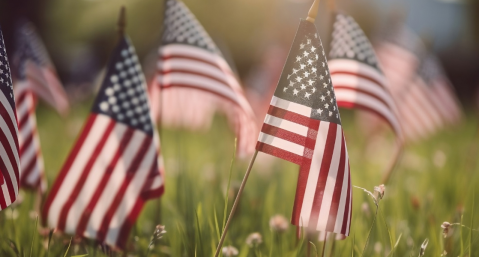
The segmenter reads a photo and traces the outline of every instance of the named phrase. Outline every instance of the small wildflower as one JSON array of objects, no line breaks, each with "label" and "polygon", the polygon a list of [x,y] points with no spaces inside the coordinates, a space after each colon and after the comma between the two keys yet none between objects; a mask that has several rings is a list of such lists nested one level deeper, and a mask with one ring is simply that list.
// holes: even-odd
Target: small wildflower
[{"label": "small wildflower", "polygon": [[376,242],[374,246],[374,250],[376,254],[380,254],[382,250],[382,244],[380,242]]},{"label": "small wildflower", "polygon": [[270,218],[269,224],[271,229],[276,232],[285,232],[288,228],[289,224],[287,220],[284,216],[280,215],[276,215]]},{"label": "small wildflower", "polygon": [[19,214],[19,212],[15,209],[10,209],[12,210],[7,210],[5,211],[5,215],[7,219],[16,220],[18,218]]},{"label": "small wildflower", "polygon": [[426,248],[428,244],[429,241],[430,240],[426,239],[425,240],[422,244],[420,249],[419,256],[420,257],[424,256]]},{"label": "small wildflower", "polygon": [[157,225],[155,231],[153,235],[154,239],[154,240],[158,240],[162,238],[165,233],[166,235],[167,231],[165,230],[165,226],[161,225]]},{"label": "small wildflower", "polygon": [[446,256],[447,255],[447,251],[445,250],[444,249],[443,254],[440,255],[442,256]]},{"label": "small wildflower", "polygon": [[226,246],[222,248],[222,252],[225,257],[229,257],[236,256],[240,253],[238,251],[235,247],[231,246]]},{"label": "small wildflower", "polygon": [[246,239],[246,244],[250,247],[255,247],[262,243],[262,237],[260,233],[256,232],[255,233],[251,233]]},{"label": "small wildflower", "polygon": [[443,234],[444,238],[446,238],[449,232],[449,227],[450,229],[451,225],[449,222],[443,222],[443,225],[442,223],[441,227],[443,230]]},{"label": "small wildflower", "polygon": [[380,184],[382,185],[376,186],[374,187],[374,191],[377,193],[378,197],[378,199],[382,199],[384,196],[385,191],[385,187],[384,184]]}]

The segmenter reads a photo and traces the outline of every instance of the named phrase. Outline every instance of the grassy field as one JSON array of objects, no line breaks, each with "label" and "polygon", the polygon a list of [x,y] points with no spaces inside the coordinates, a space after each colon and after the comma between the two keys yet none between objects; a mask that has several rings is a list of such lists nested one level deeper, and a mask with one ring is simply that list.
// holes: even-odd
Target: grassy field
[{"label": "grassy field", "polygon": [[[474,206],[474,196],[478,193],[479,177],[477,161],[479,140],[476,136],[477,121],[471,116],[461,124],[450,130],[444,131],[423,142],[408,146],[399,165],[386,188],[385,198],[381,201],[375,225],[371,230],[369,244],[365,247],[376,209],[372,199],[359,189],[353,189],[353,213],[350,237],[342,241],[328,241],[324,256],[419,256],[420,248],[425,239],[430,240],[423,256],[440,256],[446,252],[448,256],[479,256],[479,199]],[[235,160],[231,173],[231,185],[227,193],[231,161],[234,149],[234,137],[223,118],[217,117],[210,131],[201,133],[164,129],[160,132],[166,169],[166,191],[160,201],[150,201],[142,213],[130,235],[127,256],[146,256],[151,237],[158,222],[166,226],[167,233],[152,248],[148,256],[213,256],[225,216],[225,199],[228,199],[229,211],[249,160]],[[298,169],[296,165],[260,154],[254,167],[225,243],[237,248],[240,256],[307,256],[308,247],[311,256],[320,256],[324,246],[316,237],[295,239],[295,227],[291,226],[284,232],[272,231],[269,224],[271,216],[279,214],[290,218],[294,198]],[[34,197],[31,192],[23,192],[23,202],[15,207],[0,211],[0,256],[47,256],[48,230],[39,231],[35,226]],[[352,113],[343,111],[343,125],[346,131],[353,184],[371,190],[381,182],[382,173],[391,155],[392,138],[366,137],[354,127],[355,122]],[[49,186],[51,185],[69,152],[88,112],[89,102],[75,107],[68,118],[62,119],[43,106],[39,109],[37,115]],[[66,256],[82,255],[95,256],[107,256],[91,242],[74,239]],[[50,245],[50,256],[65,256],[71,237],[54,233]],[[262,243],[251,249],[245,239],[254,231],[262,235]],[[452,226],[447,238],[443,237],[441,225],[445,221],[461,223],[468,227]],[[114,252],[111,256],[124,256]],[[471,232],[469,226],[477,230]]]}]

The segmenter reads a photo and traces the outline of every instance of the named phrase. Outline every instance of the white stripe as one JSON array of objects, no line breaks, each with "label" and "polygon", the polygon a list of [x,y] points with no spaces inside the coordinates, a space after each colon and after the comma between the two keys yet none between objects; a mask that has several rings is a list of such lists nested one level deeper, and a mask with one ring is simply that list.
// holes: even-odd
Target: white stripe
[{"label": "white stripe", "polygon": [[3,194],[2,197],[3,197],[7,207],[12,203],[11,200],[11,199],[7,186],[6,182],[5,180],[3,185],[1,185],[1,189]]},{"label": "white stripe", "polygon": [[21,158],[21,162],[22,172],[26,167],[26,165],[28,165],[30,161],[36,157],[37,149],[35,143],[35,141],[33,141],[30,145],[22,154]]},{"label": "white stripe", "polygon": [[365,64],[359,62],[354,60],[346,59],[330,59],[328,63],[330,74],[335,75],[333,73],[338,71],[345,72],[343,71],[366,75],[377,81],[383,85],[386,85],[386,81],[384,77],[377,69]]},{"label": "white stripe", "polygon": [[[29,115],[29,111],[32,105],[32,103],[28,100],[30,99],[25,99],[21,102],[18,102],[16,106],[17,111],[17,115],[19,120],[20,121],[24,116]],[[27,95],[25,98],[29,98]]]},{"label": "white stripe", "polygon": [[290,132],[304,136],[307,136],[308,132],[308,127],[304,126],[300,124],[283,119],[273,116],[266,114],[264,123],[272,126],[277,127]]},{"label": "white stripe", "polygon": [[99,230],[103,219],[111,205],[111,204],[126,176],[126,172],[132,163],[143,142],[145,135],[143,132],[138,131],[134,131],[130,142],[124,151],[124,153],[117,162],[107,183],[103,190],[98,202],[93,211],[88,222],[84,235],[87,237],[96,238],[98,230]]},{"label": "white stripe", "polygon": [[[15,197],[18,195],[18,183],[17,179],[20,179],[15,176],[15,173],[9,158],[8,157],[7,153],[2,143],[0,143],[0,158],[2,159],[5,166],[8,172],[8,176],[10,177],[13,188],[14,189]],[[19,175],[21,176],[21,172]],[[7,183],[7,181],[4,182]]]},{"label": "white stripe", "polygon": [[[342,146],[341,142],[343,137],[341,125],[337,125],[336,137],[332,158],[330,165],[326,182],[324,189],[318,221],[317,230],[325,230],[327,227],[328,220],[330,216],[330,210],[332,202],[337,176],[338,176],[339,164],[341,156],[341,150]],[[339,231],[333,231],[337,233]]]},{"label": "white stripe", "polygon": [[174,55],[178,55],[190,57],[200,59],[202,59],[212,63],[217,63],[218,59],[218,55],[217,55],[202,48],[181,44],[171,44],[160,47],[159,50],[160,55],[164,57],[168,57]]},{"label": "white stripe", "polygon": [[205,74],[206,76],[210,76],[227,83],[227,79],[225,73],[222,72],[219,67],[215,67],[200,61],[187,59],[182,59],[177,58],[173,59],[168,59],[164,60],[160,59],[158,63],[158,70],[166,72],[172,70],[172,74],[177,70],[183,70],[192,72]]},{"label": "white stripe", "polygon": [[299,104],[273,96],[271,101],[271,105],[291,112],[305,116],[309,118],[311,115],[312,108]]},{"label": "white stripe", "polygon": [[[97,189],[100,182],[107,169],[120,146],[121,141],[127,129],[127,126],[121,123],[117,123],[113,129],[105,144],[96,158],[97,158],[92,166],[87,178],[77,197],[68,214],[65,231],[69,233],[74,233],[81,217],[87,206],[90,202],[93,195]],[[108,195],[112,196],[111,192],[107,192]],[[103,204],[101,201],[97,204]]]},{"label": "white stripe", "polygon": [[120,230],[126,219],[130,214],[142,191],[145,190],[143,187],[151,171],[152,163],[156,161],[156,154],[155,147],[153,143],[151,143],[148,150],[143,159],[128,187],[122,199],[120,204],[111,220],[105,241],[111,245],[115,245],[119,235]]},{"label": "white stripe", "polygon": [[301,211],[300,218],[303,227],[308,227],[313,203],[316,190],[317,183],[322,162],[327,138],[329,130],[330,122],[320,122],[315,145],[308,177],[302,206]]},{"label": "white stripe", "polygon": [[[2,104],[6,110],[10,119],[11,123],[12,123],[14,128],[15,128],[15,132],[18,136],[18,127],[16,117],[13,110],[12,109],[10,104],[3,93],[0,93],[0,104]],[[13,151],[17,154],[17,157],[18,157],[18,151]],[[3,120],[2,118],[2,123],[6,123]],[[11,147],[14,148],[16,150],[16,147],[14,146]],[[17,161],[19,164],[18,160]],[[8,127],[7,128],[8,130]]]},{"label": "white stripe", "polygon": [[348,216],[344,217],[344,212],[346,208],[346,204],[350,205],[346,201],[348,193],[349,173],[349,158],[346,146],[345,144],[345,159],[344,174],[341,192],[341,194],[338,211],[337,213],[336,222],[334,227],[334,231],[338,233],[341,233],[342,226],[344,222],[348,222],[345,220]]},{"label": "white stripe", "polygon": [[290,152],[300,156],[303,156],[304,152],[304,146],[276,137],[260,132],[260,134],[258,140],[259,141],[266,144],[270,145],[288,152]]},{"label": "white stripe", "polygon": [[224,96],[224,97],[228,98],[237,103],[239,103],[237,94],[227,85],[200,75],[172,73],[171,73],[164,75],[158,75],[157,79],[160,84],[165,85],[169,85],[182,84],[191,86],[195,86],[201,89],[212,91]]},{"label": "white stripe", "polygon": [[90,132],[83,143],[76,157],[71,166],[70,170],[68,170],[64,180],[59,189],[57,194],[54,199],[48,213],[48,223],[50,227],[56,227],[59,220],[59,215],[62,208],[70,195],[83,171],[84,168],[90,158],[92,153],[103,136],[109,123],[110,123],[111,119],[103,115],[97,115],[93,125],[92,126]]},{"label": "white stripe", "polygon": [[[36,185],[37,182],[40,177],[41,172],[42,173],[38,164],[39,163],[36,163],[33,169],[29,175],[26,179],[25,183],[28,185],[32,186]],[[37,161],[39,161],[38,159]]]}]

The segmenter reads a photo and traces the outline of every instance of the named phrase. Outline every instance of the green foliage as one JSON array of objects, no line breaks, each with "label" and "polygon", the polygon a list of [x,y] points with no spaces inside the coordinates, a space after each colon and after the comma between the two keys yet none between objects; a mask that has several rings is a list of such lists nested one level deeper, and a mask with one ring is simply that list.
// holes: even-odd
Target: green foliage
[{"label": "green foliage", "polygon": [[[440,256],[445,249],[449,256],[479,256],[479,235],[477,231],[478,217],[474,215],[479,207],[474,202],[474,188],[479,186],[479,173],[476,148],[471,146],[479,144],[479,138],[475,137],[477,125],[473,118],[454,128],[443,132],[423,142],[408,146],[401,162],[386,188],[385,197],[381,201],[376,224],[372,227],[376,207],[370,196],[358,189],[353,190],[353,213],[350,237],[343,241],[329,242],[325,245],[317,241],[317,237],[296,239],[296,230],[292,225],[285,233],[271,232],[268,220],[274,215],[279,214],[290,217],[294,200],[298,170],[296,165],[259,154],[224,243],[236,247],[241,257],[262,256],[305,256],[309,244],[312,252],[325,248],[325,256],[360,256],[368,239],[368,231],[372,226],[368,245],[364,251],[364,256],[418,256],[421,243],[428,237],[429,242],[424,256]],[[150,256],[213,256],[227,213],[223,212],[233,201],[249,160],[235,160],[233,167],[231,157],[234,151],[234,136],[223,117],[217,117],[209,131],[195,133],[182,130],[163,129],[161,138],[166,170],[166,189],[159,209],[157,201],[149,201],[131,232],[127,256],[145,256],[152,235],[158,222],[166,226],[167,233],[152,246]],[[29,192],[23,192],[24,200],[19,206],[0,211],[0,256],[108,256],[94,242],[73,238],[70,245],[70,235],[62,235],[56,232],[51,235],[48,228],[35,229],[34,196]],[[378,136],[367,136],[357,128],[354,118],[350,112],[343,112],[343,120],[351,164],[352,184],[371,190],[380,183],[383,170],[392,154],[393,139],[392,135]],[[71,115],[64,120],[42,105],[37,114],[49,186],[53,184],[55,178],[69,152],[88,113],[89,104],[73,106]],[[443,239],[441,225],[443,221],[463,224],[475,230],[460,226],[453,227],[448,237]],[[249,247],[244,240],[253,232],[259,232],[262,236],[262,243],[256,247]],[[114,251],[110,256],[123,256]]]}]

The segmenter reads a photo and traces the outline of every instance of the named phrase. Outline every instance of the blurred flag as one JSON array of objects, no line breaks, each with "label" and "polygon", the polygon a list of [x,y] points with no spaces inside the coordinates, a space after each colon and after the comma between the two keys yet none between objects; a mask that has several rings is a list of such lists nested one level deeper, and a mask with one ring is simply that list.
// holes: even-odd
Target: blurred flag
[{"label": "blurred flag", "polygon": [[0,85],[1,89],[0,94],[0,151],[0,185],[1,189],[0,196],[0,210],[3,210],[15,201],[18,195],[20,180],[20,166],[19,151],[17,119],[15,109],[15,103],[11,76],[9,64],[2,33],[0,29]]},{"label": "blurred flag", "polygon": [[344,14],[338,13],[335,17],[333,28],[330,56],[328,63],[337,99],[337,103],[339,107],[362,109],[373,113],[385,120],[391,127],[396,134],[401,137],[402,135],[400,124],[397,115],[397,109],[387,85],[386,79],[379,66],[373,47],[359,26],[352,17]]},{"label": "blurred flag", "polygon": [[300,165],[300,169],[295,202],[293,210],[292,224],[314,230],[332,232],[345,235],[349,235],[351,213],[351,189],[349,160],[335,96],[323,47],[314,24],[308,21],[302,20],[272,100],[255,149]]},{"label": "blurred flag", "polygon": [[426,84],[423,77],[419,73],[421,65],[421,59],[426,51],[419,38],[407,29],[402,28],[398,30],[392,30],[376,48],[379,61],[383,68],[385,74],[389,81],[390,88],[396,104],[398,107],[399,117],[404,132],[407,139],[411,140],[415,140],[426,137],[436,132],[439,128],[443,127],[444,122],[436,106],[434,105],[430,88]]},{"label": "blurred flag", "polygon": [[105,78],[93,106],[92,111],[78,140],[53,186],[44,207],[43,216],[49,227],[56,228],[67,233],[94,239],[99,242],[124,249],[129,233],[145,202],[150,199],[161,196],[164,190],[162,173],[163,169],[162,158],[158,156],[159,146],[159,138],[150,118],[150,111],[144,77],[135,51],[128,38],[123,37],[117,46],[110,61]]},{"label": "blurred flag", "polygon": [[57,76],[55,69],[41,40],[37,34],[32,24],[23,20],[19,25],[16,40],[17,47],[15,59],[16,65],[19,72],[19,83],[27,84],[37,97],[38,96],[57,110],[60,114],[65,115],[69,109],[69,105],[67,97],[62,85]]},{"label": "blurred flag", "polygon": [[[159,102],[164,98],[166,103],[175,99],[169,96],[168,91],[177,90],[185,95],[178,98],[177,110],[164,109],[160,112],[168,112],[172,111],[179,115],[194,116],[187,111],[193,111],[197,108],[191,108],[200,105],[198,112],[211,107],[200,106],[202,102],[209,104],[214,101],[217,108],[225,113],[235,130],[238,141],[238,155],[242,156],[254,152],[256,129],[254,115],[241,87],[232,71],[211,39],[193,15],[182,2],[174,0],[165,1],[164,31],[159,54],[157,85],[151,90],[162,90],[154,95],[152,102]],[[176,97],[180,93],[171,93]],[[193,106],[185,107],[191,104]]]}]

